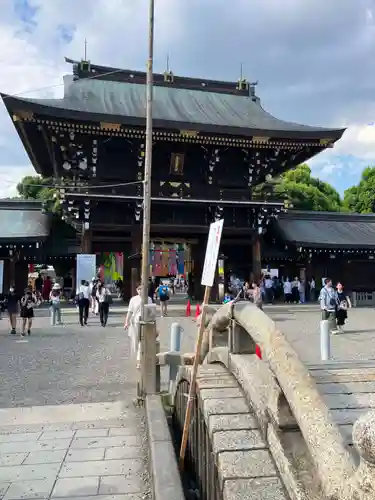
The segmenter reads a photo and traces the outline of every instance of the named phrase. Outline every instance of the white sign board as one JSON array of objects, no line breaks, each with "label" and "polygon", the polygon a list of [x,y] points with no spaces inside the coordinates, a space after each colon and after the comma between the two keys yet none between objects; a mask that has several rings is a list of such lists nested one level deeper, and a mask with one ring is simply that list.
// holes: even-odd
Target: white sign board
[{"label": "white sign board", "polygon": [[92,278],[96,276],[96,254],[77,254],[76,263],[76,287],[78,292],[82,280],[86,281],[91,282]]},{"label": "white sign board", "polygon": [[0,260],[0,293],[4,293],[3,286],[4,268],[4,261],[2,260]]},{"label": "white sign board", "polygon": [[224,220],[222,219],[218,221],[211,224],[210,227],[206,251],[204,266],[203,270],[201,283],[203,286],[207,286],[212,287],[214,282],[215,275],[217,262],[218,258],[219,250],[223,227]]}]

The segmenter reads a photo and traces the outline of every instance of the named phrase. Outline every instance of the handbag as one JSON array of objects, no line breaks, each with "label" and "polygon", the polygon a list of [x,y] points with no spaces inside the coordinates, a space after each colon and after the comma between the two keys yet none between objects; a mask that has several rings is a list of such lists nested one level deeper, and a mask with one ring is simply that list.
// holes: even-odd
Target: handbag
[{"label": "handbag", "polygon": [[346,310],[348,309],[348,305],[346,300],[342,301],[341,301],[339,305],[339,309],[347,311]]}]

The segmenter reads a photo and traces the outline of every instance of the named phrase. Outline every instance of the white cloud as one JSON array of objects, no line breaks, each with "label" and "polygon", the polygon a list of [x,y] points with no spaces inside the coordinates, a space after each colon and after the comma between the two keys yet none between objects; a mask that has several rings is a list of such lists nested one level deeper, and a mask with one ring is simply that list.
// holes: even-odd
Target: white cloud
[{"label": "white cloud", "polygon": [[[353,183],[357,181],[363,169],[369,165],[375,165],[375,124],[360,125],[356,124],[348,127],[341,140],[337,142],[334,148],[326,150],[309,162],[312,168],[313,172],[323,179],[338,185],[339,189],[343,190]],[[341,182],[337,181],[340,176]]]},{"label": "white cloud", "polygon": [[[277,0],[254,0],[250,3],[244,0],[188,0],[157,0],[155,15],[155,69],[163,72],[168,53],[173,71],[187,75],[237,79],[241,62],[249,78],[260,79],[259,93],[279,118],[313,124],[339,126],[343,123],[350,127],[335,148],[320,155],[312,161],[313,169],[324,178],[335,181],[343,177],[355,181],[364,165],[375,162],[375,127],[367,125],[375,115],[375,102],[373,90],[375,74],[369,61],[375,58],[374,25],[375,0],[329,1],[316,8],[316,0],[288,0],[281,5]],[[99,64],[138,69],[145,69],[147,53],[148,0],[27,0],[29,5],[36,8],[34,18],[28,20],[16,13],[14,0],[1,0],[0,45],[3,49],[0,58],[0,91],[41,97],[62,95],[62,75],[71,70],[62,60],[65,55],[78,59],[83,55],[85,37],[88,41],[88,57]],[[12,165],[12,174],[6,182],[12,182],[12,175],[27,169],[28,159],[4,108],[0,104],[0,167],[0,182],[4,165]],[[61,36],[62,27],[72,38],[68,46]],[[344,156],[351,156],[350,175],[346,175],[348,166],[343,160]]]},{"label": "white cloud", "polygon": [[23,166],[8,166],[0,165],[0,198],[10,198],[18,195],[16,187],[23,177],[29,175],[35,175],[35,171],[31,165]]}]

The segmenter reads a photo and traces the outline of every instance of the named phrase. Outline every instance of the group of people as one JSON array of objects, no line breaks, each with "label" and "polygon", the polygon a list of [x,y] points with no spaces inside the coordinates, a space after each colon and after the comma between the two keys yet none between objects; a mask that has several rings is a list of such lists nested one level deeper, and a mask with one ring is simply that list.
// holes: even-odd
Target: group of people
[{"label": "group of people", "polygon": [[271,303],[276,299],[284,299],[284,302],[288,304],[295,304],[304,303],[308,301],[315,302],[316,298],[316,282],[314,276],[310,280],[304,281],[297,277],[290,279],[289,277],[283,278],[272,277],[269,275],[265,275],[261,281],[260,286],[264,302]]},{"label": "group of people", "polygon": [[109,313],[109,307],[112,302],[112,297],[110,292],[103,282],[98,278],[93,277],[90,285],[87,280],[82,280],[76,298],[79,314],[79,321],[81,326],[87,325],[90,306],[91,304],[91,312],[95,315],[99,315],[101,327],[105,327],[107,325]]},{"label": "group of people", "polygon": [[349,296],[346,295],[342,283],[338,282],[335,289],[330,278],[326,278],[324,287],[321,289],[319,299],[323,320],[328,320],[330,324],[330,330],[332,334],[334,334],[342,332],[347,318],[348,316],[347,311],[351,306],[351,302]]}]

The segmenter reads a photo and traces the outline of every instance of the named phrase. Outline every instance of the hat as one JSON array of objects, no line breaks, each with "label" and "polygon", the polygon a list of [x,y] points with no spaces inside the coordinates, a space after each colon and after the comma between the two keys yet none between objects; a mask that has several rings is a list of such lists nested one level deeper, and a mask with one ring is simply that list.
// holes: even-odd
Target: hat
[{"label": "hat", "polygon": [[55,283],[52,288],[54,290],[59,290],[61,288],[59,284],[57,283]]}]

